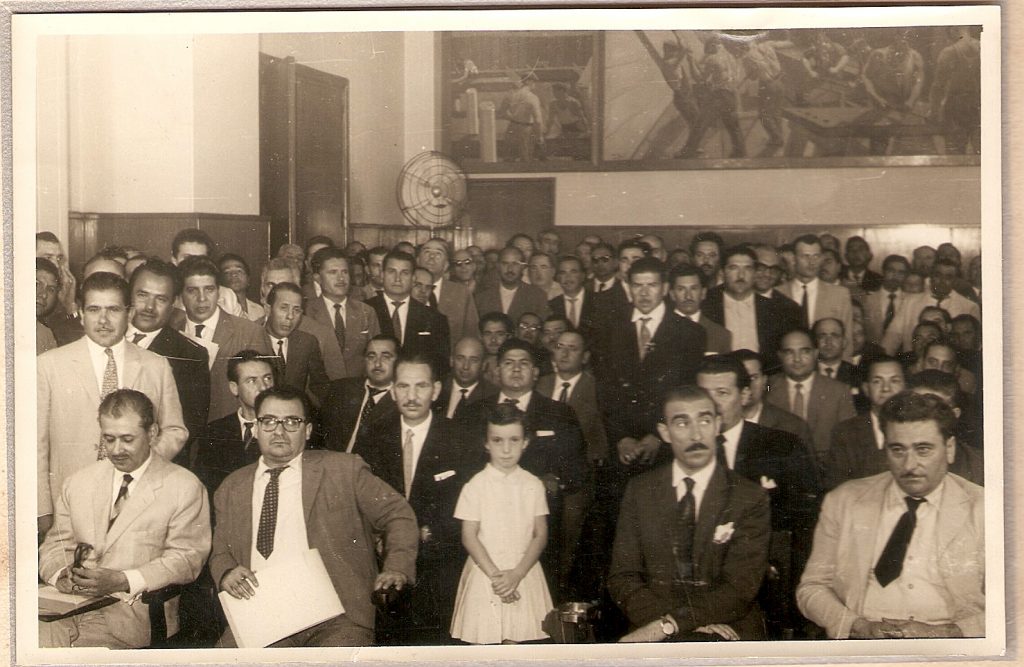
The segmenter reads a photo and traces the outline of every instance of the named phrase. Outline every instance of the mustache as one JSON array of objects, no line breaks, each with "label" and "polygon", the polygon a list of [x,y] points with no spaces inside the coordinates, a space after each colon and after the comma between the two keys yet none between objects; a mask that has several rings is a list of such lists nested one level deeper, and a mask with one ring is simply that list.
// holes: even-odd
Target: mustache
[{"label": "mustache", "polygon": [[695,442],[689,446],[683,451],[688,452],[694,452],[704,450],[709,450],[710,448],[701,442]]}]

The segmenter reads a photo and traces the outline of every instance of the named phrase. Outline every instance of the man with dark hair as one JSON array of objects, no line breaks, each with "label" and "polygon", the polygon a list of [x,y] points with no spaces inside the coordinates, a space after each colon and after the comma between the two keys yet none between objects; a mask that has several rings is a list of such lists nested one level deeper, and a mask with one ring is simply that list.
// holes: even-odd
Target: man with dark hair
[{"label": "man with dark hair", "polygon": [[707,354],[726,354],[732,349],[732,333],[700,311],[707,293],[704,282],[706,277],[697,267],[684,263],[673,267],[669,273],[669,295],[675,307],[675,313],[698,324],[705,330],[707,337]]},{"label": "man with dark hair", "polygon": [[848,238],[845,244],[844,254],[846,261],[846,265],[839,276],[847,287],[857,287],[862,293],[869,293],[879,290],[882,286],[883,276],[871,270],[869,266],[873,256],[870,246],[863,237],[855,235]]},{"label": "man with dark hair", "polygon": [[975,423],[975,416],[965,409],[971,404],[962,404],[962,395],[955,377],[950,373],[929,369],[910,376],[908,382],[909,389],[914,393],[934,395],[947,404],[953,411],[956,421],[954,432],[958,446],[950,466],[950,471],[978,485],[984,485],[984,463],[981,425]]},{"label": "man with dark hair", "polygon": [[106,256],[102,254],[96,254],[89,259],[84,263],[82,272],[83,280],[95,273],[101,272],[105,272],[113,274],[124,279],[124,265],[117,260]]},{"label": "man with dark hair", "polygon": [[724,241],[721,236],[714,232],[705,231],[697,233],[691,240],[689,248],[693,263],[701,270],[705,277],[705,284],[710,288],[722,283],[720,274]]},{"label": "man with dark hair", "polygon": [[482,377],[492,384],[498,385],[497,366],[497,357],[499,349],[504,342],[516,334],[516,324],[506,315],[498,310],[484,314],[479,323],[480,331],[480,338],[485,350],[482,371]]},{"label": "man with dark hair", "polygon": [[235,408],[235,400],[227,386],[226,361],[244,349],[253,349],[269,355],[271,351],[260,327],[247,319],[226,313],[218,304],[217,267],[211,260],[201,255],[185,259],[178,267],[183,287],[181,299],[185,309],[185,319],[177,329],[207,348],[213,360],[210,370],[210,398],[208,419],[212,421],[233,412]]},{"label": "man with dark hair", "polygon": [[119,388],[135,389],[147,395],[154,404],[159,433],[154,435],[153,448],[167,460],[172,460],[183,447],[188,437],[171,368],[163,357],[128,343],[124,340],[130,310],[129,287],[119,276],[100,272],[82,282],[82,320],[85,337],[37,356],[37,515],[40,534],[45,534],[54,520],[53,511],[66,478],[104,455],[100,445],[99,427],[95,419],[97,407],[106,395]]},{"label": "man with dark hair", "polygon": [[56,235],[48,231],[41,231],[36,234],[36,257],[48,260],[59,269],[59,288],[57,304],[45,323],[53,330],[58,331],[59,327],[57,322],[61,320],[69,320],[78,325],[71,330],[76,335],[68,340],[62,340],[60,334],[56,333],[58,342],[61,346],[82,336],[81,327],[76,318],[79,314],[77,299],[77,282],[68,265],[67,259],[62,246]]},{"label": "man with dark hair", "polygon": [[60,273],[58,268],[49,260],[37,257],[36,262],[36,355],[59,346],[52,331],[42,320],[55,310],[58,304],[58,297],[60,289]]},{"label": "man with dark hair", "polygon": [[453,343],[465,337],[475,335],[478,325],[479,315],[473,293],[465,285],[452,281],[448,274],[450,264],[451,252],[448,242],[441,238],[435,237],[425,242],[419,251],[417,258],[418,265],[430,272],[433,283],[433,306],[448,319],[451,342]]},{"label": "man with dark hair", "polygon": [[573,328],[587,335],[591,334],[595,325],[594,317],[595,305],[594,295],[585,288],[586,278],[586,271],[581,259],[574,256],[565,256],[559,259],[556,277],[563,293],[551,299],[548,303],[551,314],[567,320]]},{"label": "man with dark hair", "polygon": [[301,288],[296,283],[284,282],[276,285],[267,296],[268,309],[264,326],[265,335],[276,361],[283,384],[306,391],[314,406],[319,406],[330,380],[326,373],[316,337],[297,328],[303,317]]},{"label": "man with dark hair", "polygon": [[618,269],[616,249],[610,244],[605,242],[598,242],[593,248],[591,256],[591,271],[593,275],[593,282],[590,289],[596,294],[609,290],[617,284],[616,274]]},{"label": "man with dark hair", "polygon": [[[63,593],[114,597],[118,601],[102,608],[39,625],[40,647],[70,647],[143,648],[151,642],[149,606],[138,601],[142,593],[195,580],[210,550],[210,513],[206,491],[193,474],[163,458],[153,447],[159,433],[154,405],[141,391],[117,388],[99,403],[97,432],[107,457],[85,464],[67,479],[54,501],[54,525],[39,550],[39,577]],[[89,558],[95,565],[83,565],[75,553],[84,545],[97,545]],[[169,614],[176,614],[177,605],[171,605]]]},{"label": "man with dark hair", "polygon": [[537,236],[537,246],[540,252],[545,253],[552,257],[558,257],[561,250],[561,239],[560,235],[556,229],[549,227],[540,231]]},{"label": "man with dark hair", "polygon": [[348,377],[331,382],[326,391],[321,412],[324,441],[326,448],[336,451],[351,452],[354,445],[373,421],[394,411],[395,404],[390,391],[394,378],[394,367],[400,347],[395,337],[385,334],[378,334],[367,343],[362,364],[363,372],[357,377]]},{"label": "man with dark hair", "polygon": [[980,319],[980,308],[977,304],[953,290],[953,286],[960,273],[955,263],[947,259],[935,260],[931,270],[930,289],[911,298],[887,330],[881,344],[890,355],[911,349],[911,334],[922,310],[930,306],[937,306],[944,309],[952,318],[965,313]]},{"label": "man with dark hair", "polygon": [[[214,496],[216,523],[209,568],[219,589],[238,599],[260,595],[259,582],[265,567],[304,558],[308,548],[317,550],[342,606],[342,614],[273,643],[273,647],[308,646],[360,646],[373,644],[375,611],[370,597],[373,590],[395,587],[399,590],[414,583],[418,536],[415,516],[405,499],[377,477],[359,457],[328,451],[305,451],[313,428],[305,393],[287,388],[273,388],[264,391],[256,398],[257,436],[261,453],[260,460],[229,475]],[[217,646],[236,646],[229,628]],[[381,535],[381,554],[376,553],[374,535]]]},{"label": "man with dark hair", "polygon": [[390,250],[384,246],[376,246],[367,251],[367,276],[368,280],[363,292],[363,300],[369,299],[379,295],[383,292],[383,260]]},{"label": "man with dark hair", "polygon": [[[824,282],[833,285],[840,285],[840,277],[843,267],[840,256],[838,251],[830,248],[824,248],[822,251],[822,260],[819,270],[818,277]],[[858,288],[855,294],[861,294]]]},{"label": "man with dark hair", "polygon": [[345,377],[360,377],[363,368],[362,355],[368,341],[382,332],[376,315],[369,305],[350,297],[351,287],[350,262],[341,249],[331,246],[316,251],[311,262],[313,280],[322,288],[320,297],[306,302],[306,315],[334,332],[336,341],[344,359]]},{"label": "man with dark hair", "polygon": [[526,266],[523,252],[516,247],[508,246],[500,250],[498,270],[498,282],[478,289],[475,297],[478,313],[501,312],[507,314],[513,321],[517,321],[524,312],[533,312],[546,317],[548,297],[544,291],[523,281],[523,276]]},{"label": "man with dark hair", "polygon": [[[180,266],[185,260],[191,257],[205,257],[213,261],[216,247],[211,237],[204,231],[196,228],[186,228],[177,233],[171,243],[171,263],[176,266]],[[217,300],[218,306],[230,315],[241,317],[243,313],[236,294],[230,289],[219,285]],[[172,320],[172,325],[177,327],[180,321],[177,317]],[[183,308],[180,302],[175,302],[175,308]]]},{"label": "man with dark hair", "polygon": [[768,377],[764,370],[761,355],[747,349],[734,350],[730,355],[741,361],[750,376],[750,391],[744,403],[744,420],[769,428],[781,430],[796,436],[809,450],[813,452],[813,436],[805,420],[784,409],[763,401],[766,394]]},{"label": "man with dark hair", "polygon": [[869,342],[879,343],[898,313],[902,311],[908,299],[908,295],[902,291],[902,283],[910,269],[910,265],[906,258],[901,255],[889,255],[883,261],[881,278],[878,290],[867,293],[861,300],[863,305],[865,334]]},{"label": "man with dark hair", "polygon": [[250,284],[250,267],[244,258],[234,253],[224,253],[217,261],[220,273],[219,279],[222,286],[231,290],[236,296],[243,316],[254,322],[259,321],[264,315],[262,306],[248,298],[247,294]]},{"label": "man with dark hair", "polygon": [[195,443],[207,424],[210,405],[210,369],[208,349],[169,326],[174,304],[180,293],[180,287],[177,270],[171,265],[158,259],[150,259],[136,270],[129,285],[132,309],[132,319],[127,328],[126,339],[135,345],[166,358],[171,367],[186,426],[192,436],[172,462],[190,468],[195,456]]},{"label": "man with dark hair", "polygon": [[605,321],[618,318],[620,313],[628,312],[632,306],[632,295],[629,285],[629,271],[633,263],[648,256],[650,248],[647,244],[635,239],[628,239],[619,244],[616,255],[618,263],[617,283],[620,289],[609,289],[598,293],[595,298],[596,310],[596,316],[599,321]]},{"label": "man with dark hair", "polygon": [[923,396],[905,392],[888,400],[879,413],[889,470],[866,478],[849,481],[827,495],[815,533],[812,553],[797,591],[798,608],[812,621],[824,628],[830,638],[876,638],[985,637],[985,601],[984,494],[982,488],[948,471],[957,447],[953,433],[955,418],[952,409],[936,396]]},{"label": "man with dark hair", "polygon": [[859,394],[860,379],[856,367],[843,359],[846,348],[846,337],[842,322],[836,318],[826,317],[815,322],[812,328],[812,332],[817,353],[817,371],[826,377],[837,380],[851,387],[855,396]]},{"label": "man with dark hair", "polygon": [[952,319],[949,340],[956,350],[960,365],[977,375],[979,388],[981,387],[982,353],[981,349],[982,339],[981,323],[979,319],[969,314],[962,314]]}]

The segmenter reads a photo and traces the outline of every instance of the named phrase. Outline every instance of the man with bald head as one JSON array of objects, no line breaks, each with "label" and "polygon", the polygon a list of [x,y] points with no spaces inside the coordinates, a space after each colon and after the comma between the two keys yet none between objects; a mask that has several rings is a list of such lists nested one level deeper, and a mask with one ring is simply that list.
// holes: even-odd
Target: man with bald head
[{"label": "man with bald head", "polygon": [[497,387],[482,377],[483,362],[485,357],[485,348],[478,337],[464,337],[456,343],[451,359],[452,369],[451,377],[443,383],[441,392],[434,404],[434,412],[451,420],[459,420],[471,413],[473,405],[496,395],[498,391]]}]

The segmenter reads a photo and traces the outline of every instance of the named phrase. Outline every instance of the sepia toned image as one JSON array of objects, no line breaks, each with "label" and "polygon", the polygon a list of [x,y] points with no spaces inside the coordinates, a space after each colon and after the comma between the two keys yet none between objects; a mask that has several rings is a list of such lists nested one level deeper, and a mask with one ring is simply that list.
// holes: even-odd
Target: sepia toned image
[{"label": "sepia toned image", "polygon": [[[772,14],[709,10],[327,12],[134,15],[15,15],[12,60],[14,187],[13,265],[17,656],[19,663],[580,660],[984,657],[1006,652],[1000,175],[1000,7],[774,10]],[[26,295],[34,263],[35,302]]]}]

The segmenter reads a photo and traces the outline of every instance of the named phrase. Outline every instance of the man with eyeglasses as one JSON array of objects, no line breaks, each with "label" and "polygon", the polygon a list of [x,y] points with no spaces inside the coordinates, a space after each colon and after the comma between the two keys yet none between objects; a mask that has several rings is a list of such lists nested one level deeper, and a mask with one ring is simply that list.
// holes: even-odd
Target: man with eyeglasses
[{"label": "man with eyeglasses", "polygon": [[545,291],[536,286],[525,283],[523,279],[526,263],[522,250],[511,246],[502,249],[499,255],[498,274],[498,283],[478,291],[476,295],[477,310],[481,313],[500,312],[509,316],[514,322],[518,322],[523,313],[532,312],[543,318],[548,314],[548,297]]},{"label": "man with eyeglasses", "polygon": [[598,242],[593,248],[591,253],[590,268],[593,279],[590,290],[596,294],[609,290],[619,282],[616,276],[618,267],[615,248],[606,242]]},{"label": "man with eyeglasses", "polygon": [[40,537],[52,526],[54,506],[68,475],[107,455],[100,447],[99,425],[95,418],[101,399],[118,388],[137,389],[148,396],[155,406],[155,419],[160,428],[160,436],[153,441],[153,448],[164,458],[171,461],[184,446],[188,436],[171,367],[163,357],[126,342],[124,337],[128,326],[130,301],[128,284],[117,275],[100,272],[82,282],[82,320],[85,336],[78,341],[46,352],[37,358],[37,514]]},{"label": "man with eyeglasses", "polygon": [[[283,387],[264,390],[256,399],[257,437],[261,454],[259,460],[229,475],[214,496],[216,524],[209,566],[218,588],[239,600],[260,596],[259,579],[264,568],[302,558],[307,549],[317,549],[343,608],[344,613],[275,642],[271,647],[372,645],[374,638],[375,609],[371,601],[372,591],[392,587],[399,589],[414,583],[419,532],[413,511],[403,496],[372,474],[368,465],[357,456],[321,450],[305,450],[312,432],[309,401],[303,392]],[[372,534],[383,535],[382,569],[378,572],[378,558]],[[229,628],[217,644],[221,647],[234,647],[236,643]]]}]

